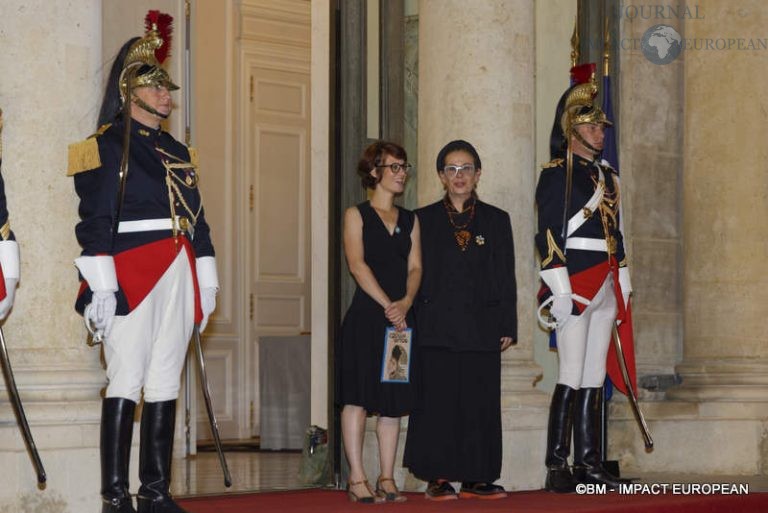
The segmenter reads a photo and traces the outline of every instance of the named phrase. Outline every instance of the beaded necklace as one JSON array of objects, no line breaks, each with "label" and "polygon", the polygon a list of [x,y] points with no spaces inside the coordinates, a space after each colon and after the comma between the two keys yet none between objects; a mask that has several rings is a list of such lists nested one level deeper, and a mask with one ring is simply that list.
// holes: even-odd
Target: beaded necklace
[{"label": "beaded necklace", "polygon": [[[443,200],[444,207],[445,207],[449,222],[454,229],[454,237],[459,248],[464,253],[468,248],[471,237],[471,232],[467,229],[472,222],[475,214],[475,208],[476,202],[474,197],[470,198],[471,205],[466,209],[459,213],[451,204],[447,194]],[[454,221],[454,216],[462,215],[465,211],[469,210],[469,216],[465,224],[459,225]]]}]

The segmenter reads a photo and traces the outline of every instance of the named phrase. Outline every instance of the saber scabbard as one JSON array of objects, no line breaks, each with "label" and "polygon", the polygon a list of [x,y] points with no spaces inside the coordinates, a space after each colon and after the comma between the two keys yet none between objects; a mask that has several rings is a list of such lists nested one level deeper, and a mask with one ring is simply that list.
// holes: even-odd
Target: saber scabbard
[{"label": "saber scabbard", "polygon": [[227,462],[223,451],[217,422],[215,416],[210,395],[200,334],[199,325],[194,326],[193,336],[199,377],[201,385],[209,423],[214,439],[214,443],[222,469],[224,476],[224,483],[227,488],[231,487],[231,477]]},{"label": "saber scabbard", "polygon": [[0,328],[0,361],[9,397],[17,422],[37,476],[38,485],[44,485],[47,479],[45,471],[34,441],[23,407],[15,381],[2,328]]},{"label": "saber scabbard", "polygon": [[649,452],[653,450],[654,443],[642,412],[639,407],[638,401],[630,379],[624,354],[620,337],[618,331],[616,322],[614,322],[613,329],[613,340],[623,381],[628,392],[627,396],[636,421],[641,432],[646,450]]}]

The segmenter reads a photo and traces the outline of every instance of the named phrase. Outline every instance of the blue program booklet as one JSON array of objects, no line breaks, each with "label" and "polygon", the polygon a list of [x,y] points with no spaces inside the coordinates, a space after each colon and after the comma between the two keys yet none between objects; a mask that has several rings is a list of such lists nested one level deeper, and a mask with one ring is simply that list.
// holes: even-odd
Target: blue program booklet
[{"label": "blue program booklet", "polygon": [[402,331],[398,331],[393,327],[388,327],[385,331],[383,356],[382,361],[381,382],[386,383],[410,383],[410,366],[412,351],[412,328],[407,328]]}]

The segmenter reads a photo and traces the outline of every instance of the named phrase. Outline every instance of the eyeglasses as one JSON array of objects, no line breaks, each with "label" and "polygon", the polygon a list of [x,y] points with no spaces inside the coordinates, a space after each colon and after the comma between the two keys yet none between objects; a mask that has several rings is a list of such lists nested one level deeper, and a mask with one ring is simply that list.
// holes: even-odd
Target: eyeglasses
[{"label": "eyeglasses", "polygon": [[387,165],[380,165],[376,167],[381,168],[389,168],[394,175],[396,175],[401,171],[407,175],[413,167],[412,164],[408,163],[401,164],[399,163],[394,163]]},{"label": "eyeglasses", "polygon": [[470,176],[474,174],[476,169],[474,164],[466,164],[461,166],[451,165],[445,166],[442,170],[445,175],[450,178],[456,178],[460,173],[463,175]]}]

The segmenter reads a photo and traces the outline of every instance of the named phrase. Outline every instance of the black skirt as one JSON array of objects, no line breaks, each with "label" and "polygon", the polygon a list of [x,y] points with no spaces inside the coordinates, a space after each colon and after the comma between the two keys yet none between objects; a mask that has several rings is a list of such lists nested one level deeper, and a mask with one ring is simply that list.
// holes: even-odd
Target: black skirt
[{"label": "black skirt", "polygon": [[403,464],[418,478],[427,481],[435,480],[492,482],[500,478],[502,455],[500,387],[501,352],[454,352],[439,348],[420,348],[421,399],[410,417]]}]

